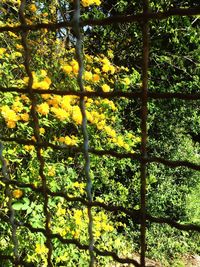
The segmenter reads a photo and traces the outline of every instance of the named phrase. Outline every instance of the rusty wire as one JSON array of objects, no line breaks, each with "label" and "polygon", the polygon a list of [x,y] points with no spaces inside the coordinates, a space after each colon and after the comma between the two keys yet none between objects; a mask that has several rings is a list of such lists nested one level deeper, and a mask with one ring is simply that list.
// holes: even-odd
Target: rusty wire
[{"label": "rusty wire", "polygon": [[[164,12],[148,12],[145,16],[145,18],[143,13],[135,14],[136,15],[117,16],[113,16],[102,19],[95,19],[89,20],[91,19],[80,21],[80,26],[85,26],[90,25],[88,26],[106,25],[110,25],[116,23],[138,22],[143,22],[144,19],[153,20],[163,20],[168,18],[172,16],[186,16],[199,15],[200,13],[200,7],[195,7],[197,8],[172,8]],[[8,32],[6,31],[18,32],[22,30],[27,30],[36,31],[44,28],[53,31],[57,30],[57,29],[69,27],[72,29],[73,25],[71,21],[61,21],[63,22],[55,23],[41,23],[29,25],[20,25],[12,27],[10,26],[1,26],[0,28],[0,32]]]},{"label": "rusty wire", "polygon": [[[29,99],[31,100],[31,115],[33,120],[33,124],[34,136],[37,143],[39,144],[41,143],[41,139],[39,131],[39,120],[37,116],[36,110],[37,100],[32,88],[33,82],[33,75],[30,66],[30,52],[27,38],[28,32],[27,30],[23,30],[21,34],[21,41],[24,51],[24,64],[27,75],[29,79],[28,84]],[[48,256],[47,260],[48,264],[49,267],[53,267],[51,260],[52,254],[51,233],[50,226],[51,217],[48,206],[49,197],[46,191],[47,189],[47,184],[46,177],[44,174],[44,165],[45,163],[42,154],[41,150],[42,148],[38,146],[36,149],[38,161],[40,165],[39,166],[39,174],[42,180],[42,192],[44,200],[43,204],[43,210],[45,218],[45,228],[46,246],[48,249]],[[24,13],[26,2],[26,0],[22,0],[20,5],[19,12],[19,19],[22,26],[26,26],[27,25],[26,20]]]},{"label": "rusty wire", "polygon": [[[17,227],[25,227],[34,233],[42,233],[46,239],[46,246],[48,249],[48,266],[52,267],[52,254],[53,250],[52,243],[52,239],[57,239],[63,244],[73,244],[81,250],[89,251],[90,255],[90,261],[89,266],[94,266],[95,255],[105,256],[109,256],[119,263],[133,264],[135,266],[145,266],[146,236],[146,221],[163,224],[164,223],[178,229],[187,231],[191,230],[200,232],[200,226],[192,224],[182,224],[167,218],[155,217],[146,212],[146,168],[148,163],[156,163],[163,164],[172,168],[181,167],[185,167],[196,170],[200,170],[200,165],[187,161],[174,161],[159,157],[151,157],[147,155],[147,107],[148,99],[171,99],[175,98],[190,101],[200,99],[200,93],[193,94],[148,92],[148,71],[149,49],[149,27],[148,25],[151,20],[161,20],[173,16],[188,16],[200,14],[200,8],[193,8],[181,9],[183,8],[170,9],[164,12],[150,12],[148,6],[148,0],[143,0],[143,13],[125,16],[117,16],[94,20],[90,20],[80,21],[80,1],[74,0],[75,6],[75,12],[72,21],[67,21],[56,23],[28,25],[25,18],[24,11],[26,1],[22,0],[19,13],[20,25],[12,27],[8,26],[0,27],[0,32],[20,32],[24,53],[24,65],[29,80],[27,88],[23,89],[14,87],[8,88],[0,87],[0,92],[13,92],[24,93],[28,95],[31,101],[31,112],[33,123],[34,134],[36,141],[30,140],[23,140],[19,138],[10,138],[0,137],[2,141],[33,145],[36,148],[38,161],[40,163],[39,172],[42,179],[42,186],[36,187],[32,184],[24,183],[10,179],[6,168],[6,164],[3,154],[3,148],[1,143],[0,152],[0,159],[2,166],[3,181],[6,185],[6,190],[8,198],[8,207],[10,211],[10,217],[6,216],[0,213],[0,219],[10,224],[12,229],[13,255],[0,255],[0,259],[11,261],[15,267],[20,264],[24,266],[29,266],[26,262],[19,257],[17,234]],[[76,40],[76,54],[79,65],[78,83],[80,88],[79,93],[72,90],[51,90],[51,94],[64,95],[75,95],[80,97],[80,106],[82,114],[82,130],[84,138],[83,147],[60,146],[42,141],[39,132],[39,122],[36,111],[37,100],[36,95],[41,95],[46,93],[46,91],[32,89],[33,81],[33,77],[30,66],[30,54],[27,37],[28,32],[43,29],[47,29],[53,31],[65,27],[70,27],[74,29]],[[142,92],[136,89],[132,92],[85,92],[82,77],[84,60],[82,54],[82,43],[81,30],[84,25],[108,25],[116,23],[126,23],[129,22],[140,22],[142,28],[143,40]],[[87,122],[84,99],[85,96],[90,97],[114,98],[125,97],[129,99],[140,99],[141,103],[141,123],[142,141],[140,154],[126,153],[120,153],[110,150],[96,150],[89,147],[89,142],[87,130]],[[100,156],[104,155],[119,158],[131,158],[140,162],[141,170],[141,210],[128,209],[122,206],[107,204],[92,200],[92,183],[90,175],[90,153]],[[91,207],[100,207],[111,212],[122,212],[131,218],[136,223],[141,225],[141,256],[140,263],[133,259],[119,257],[115,252],[97,249],[94,244],[94,240],[92,231],[93,223]],[[44,172],[44,166],[45,162],[40,149],[50,147],[56,150],[64,150],[71,156],[76,155],[78,153],[83,153],[85,160],[85,173],[87,180],[87,200],[80,197],[69,197],[65,191],[56,192],[52,192],[48,186]],[[66,239],[57,234],[53,234],[50,228],[51,216],[48,205],[49,198],[59,196],[70,202],[79,202],[88,208],[89,226],[88,224],[89,240],[89,244],[81,244],[77,239]],[[28,223],[16,221],[12,204],[12,195],[9,187],[13,185],[22,188],[28,188],[37,193],[42,195],[44,200],[43,210],[45,218],[45,228],[35,228]]]},{"label": "rusty wire", "polygon": [[[75,9],[73,19],[72,19],[74,34],[76,38],[76,55],[79,67],[79,70],[77,79],[79,87],[81,92],[85,92],[83,81],[84,62],[83,57],[83,46],[82,42],[83,42],[81,33],[80,22],[80,1],[78,0],[74,0],[74,7]],[[83,151],[85,162],[85,175],[87,180],[87,184],[86,189],[88,202],[91,203],[92,201],[92,182],[90,174],[90,165],[89,144],[89,140],[87,128],[87,120],[86,113],[85,100],[83,96],[81,96],[80,99],[80,108],[82,116],[82,130],[84,142],[83,145]],[[88,225],[89,243],[89,248],[90,260],[89,267],[93,267],[94,265],[94,243],[93,228],[93,224],[92,207],[88,205],[88,217],[89,221]]]},{"label": "rusty wire", "polygon": [[[59,90],[51,89],[50,92],[51,94],[64,96],[65,95],[72,95],[82,97],[88,97],[93,98],[98,97],[112,99],[117,98],[124,97],[128,99],[140,99],[142,96],[141,90],[139,91],[135,88],[130,87],[131,91],[132,90],[136,92],[124,92],[120,91],[116,92],[115,91],[111,92],[96,92],[82,91],[65,90]],[[148,99],[177,99],[189,101],[194,100],[200,100],[200,93],[191,93],[193,94],[187,93],[175,93],[165,92],[161,93],[157,92],[147,92],[147,95]],[[4,87],[0,86],[0,91],[3,92],[15,92],[24,94],[28,94],[28,92],[27,88],[21,89],[22,88],[12,87]],[[45,90],[39,89],[34,89],[34,93],[40,95],[46,94]]]},{"label": "rusty wire", "polygon": [[[148,163],[158,163],[173,168],[184,167],[199,171],[200,169],[200,165],[189,161],[187,160],[169,160],[161,157],[149,156],[145,158],[143,158],[140,154],[134,153],[120,153],[113,150],[99,150],[91,148],[89,148],[89,152],[92,154],[100,156],[108,156],[120,159],[126,158],[130,158],[136,160],[140,162],[142,161]],[[79,153],[83,152],[83,148],[68,145],[60,146],[62,145],[57,145],[47,142],[36,143],[36,142],[30,139],[25,140],[20,138],[12,138],[0,136],[1,140],[7,142],[15,142],[19,144],[28,145],[32,145],[37,147],[41,147],[45,148],[50,147],[53,149],[58,150],[65,150],[68,154],[69,156],[73,156],[77,153]]]}]

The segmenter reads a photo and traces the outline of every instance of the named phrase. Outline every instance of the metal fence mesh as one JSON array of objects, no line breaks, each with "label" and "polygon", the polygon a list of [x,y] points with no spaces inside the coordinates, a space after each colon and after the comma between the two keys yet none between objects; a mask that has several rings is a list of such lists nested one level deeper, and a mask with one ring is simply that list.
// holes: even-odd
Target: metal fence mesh
[{"label": "metal fence mesh", "polygon": [[[154,13],[149,10],[148,4],[148,0],[143,0],[143,12],[139,14],[128,16],[118,16],[101,19],[91,20],[80,20],[80,0],[74,0],[74,13],[72,21],[65,21],[54,23],[27,24],[26,18],[24,14],[25,10],[26,0],[22,0],[20,5],[19,14],[20,25],[14,26],[0,26],[0,33],[9,31],[15,33],[20,33],[24,57],[24,65],[26,73],[29,79],[27,88],[23,89],[12,87],[7,88],[0,85],[0,92],[10,92],[25,93],[31,101],[31,114],[33,121],[33,129],[35,140],[28,140],[12,137],[1,136],[2,142],[16,142],[17,144],[30,145],[35,147],[39,164],[39,173],[42,182],[41,187],[37,187],[30,183],[23,183],[11,178],[3,154],[3,146],[1,142],[0,157],[2,168],[2,180],[6,185],[7,207],[9,211],[9,217],[0,212],[0,217],[3,222],[8,223],[11,227],[13,247],[13,253],[10,255],[0,255],[0,259],[9,261],[15,266],[31,266],[24,262],[19,250],[19,242],[17,233],[17,229],[21,227],[25,227],[33,233],[42,233],[46,239],[46,246],[48,249],[47,260],[48,266],[53,266],[52,261],[52,252],[53,254],[52,240],[57,239],[64,244],[72,244],[76,246],[80,249],[89,251],[90,259],[89,266],[94,266],[95,262],[95,255],[106,256],[110,256],[117,262],[131,264],[135,266],[145,266],[146,236],[146,225],[147,221],[164,224],[164,223],[181,230],[200,232],[200,226],[191,224],[182,224],[167,218],[157,218],[146,212],[146,165],[150,163],[156,163],[163,164],[171,168],[182,167],[186,167],[200,171],[200,166],[188,161],[174,161],[158,157],[148,157],[147,152],[147,115],[148,111],[147,104],[149,99],[169,99],[200,100],[200,93],[191,94],[183,93],[162,93],[148,92],[148,79],[149,41],[149,24],[151,20],[162,20],[172,16],[181,16],[200,15],[200,8],[177,9],[171,9],[167,11]],[[65,191],[54,192],[48,187],[46,175],[44,173],[45,160],[42,154],[42,150],[50,147],[56,151],[60,150],[65,151],[65,147],[45,142],[41,138],[39,128],[39,121],[36,109],[37,103],[37,95],[45,95],[46,91],[39,89],[33,90],[33,74],[30,66],[31,56],[28,41],[28,35],[30,31],[37,31],[44,29],[51,31],[67,27],[72,28],[76,42],[76,56],[79,66],[79,70],[77,79],[80,91],[60,90],[52,89],[51,94],[64,96],[67,95],[75,95],[79,97],[80,101],[80,108],[82,115],[82,125],[83,147],[68,147],[68,153],[83,153],[85,164],[84,168],[87,184],[86,188],[87,194],[87,198],[68,196]],[[83,83],[83,72],[84,64],[81,32],[84,26],[102,26],[117,23],[139,23],[141,26],[143,46],[142,51],[142,90],[138,92],[91,92],[85,91]],[[104,98],[117,98],[124,97],[130,99],[141,99],[141,129],[142,137],[140,154],[130,153],[121,153],[111,150],[96,150],[89,146],[87,127],[87,120],[84,97],[91,98],[99,97]],[[130,158],[139,162],[141,175],[140,181],[141,185],[141,210],[128,209],[122,206],[109,205],[92,199],[92,181],[90,175],[90,154],[115,157],[120,159],[125,158]],[[100,250],[95,247],[93,232],[93,222],[92,207],[99,207],[111,212],[122,212],[140,224],[140,233],[141,257],[139,262],[131,258],[121,258],[114,251]],[[82,244],[76,239],[65,239],[61,235],[52,233],[50,221],[52,216],[49,207],[49,200],[57,196],[61,197],[70,203],[81,203],[81,205],[86,206],[88,211],[88,222],[89,244]],[[43,196],[43,211],[45,219],[45,228],[34,227],[30,224],[25,222],[21,222],[16,219],[15,212],[12,206],[13,197],[11,191],[10,186],[16,186],[20,188],[28,188],[34,192]]]}]

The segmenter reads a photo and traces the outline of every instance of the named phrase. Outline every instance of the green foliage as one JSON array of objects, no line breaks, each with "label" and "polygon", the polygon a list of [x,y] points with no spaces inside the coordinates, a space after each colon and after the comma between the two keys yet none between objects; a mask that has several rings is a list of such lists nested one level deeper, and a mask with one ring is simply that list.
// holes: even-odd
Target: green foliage
[{"label": "green foliage", "polygon": [[[44,95],[37,95],[36,114],[39,120],[39,132],[41,140],[60,147],[59,151],[49,147],[40,151],[45,162],[41,177],[41,166],[38,161],[38,152],[31,144],[17,144],[13,142],[4,142],[4,156],[7,162],[11,179],[18,182],[27,183],[36,189],[40,189],[45,177],[47,186],[55,193],[61,191],[72,197],[86,197],[86,181],[84,171],[84,159],[82,153],[74,153],[73,149],[81,148],[83,143],[81,124],[82,117],[78,97],[51,94],[51,90],[65,90],[80,91],[77,82],[78,65],[73,47],[75,40],[69,30],[61,29],[53,33],[44,29],[40,31],[28,33],[31,60],[30,65],[33,77],[33,90],[45,90]],[[142,39],[141,28],[136,24],[112,24],[105,27],[84,27],[84,51],[85,71],[83,76],[85,88],[88,92],[105,92],[114,91],[133,92],[141,90],[141,49]],[[199,92],[199,51],[199,17],[172,17],[162,21],[152,21],[150,29],[151,45],[149,76],[149,91],[154,92],[175,92],[194,93]],[[187,160],[199,164],[199,153],[200,149],[198,141],[200,116],[199,101],[185,102],[181,100],[148,100],[148,155],[175,160]],[[98,150],[113,150],[119,152],[138,152],[140,144],[140,114],[141,104],[139,100],[96,98],[85,98],[88,123],[87,128],[91,147]],[[200,223],[199,194],[199,176],[197,172],[183,167],[172,169],[159,164],[149,164],[147,168],[147,211],[154,216],[162,216],[184,223]],[[140,209],[140,166],[135,160],[118,158],[90,154],[91,173],[94,200],[138,210]],[[132,257],[133,253],[139,252],[139,225],[124,214],[107,212],[99,208],[93,208],[95,245],[98,249],[114,251],[121,257]],[[148,257],[159,261],[165,266],[183,267],[179,256],[186,253],[199,253],[199,236],[195,233],[181,232],[168,226],[148,223],[147,228]],[[5,93],[1,92],[0,109],[1,139],[8,137],[36,141],[36,136],[33,129],[34,123],[29,95],[13,92]],[[78,203],[68,202],[60,197],[50,197],[48,203],[52,217],[50,227],[53,233],[59,234],[63,238],[70,239],[74,238],[84,244],[88,244],[88,224],[87,209]],[[0,34],[0,86],[26,89],[29,79],[23,65],[24,57],[20,34],[9,32]],[[34,227],[45,228],[44,199],[38,192],[25,187],[9,186],[12,197],[12,205],[17,221],[29,223]],[[45,245],[46,238],[41,234],[32,233],[26,227],[20,226],[17,231],[20,253],[24,259],[37,266],[47,266],[47,257],[48,250]],[[71,3],[64,1],[41,1],[26,5],[26,19],[31,23],[56,21],[58,19],[71,19]],[[118,14],[135,14],[142,11],[141,1],[103,1],[101,5],[90,6],[82,0],[83,8],[82,19],[101,18]],[[89,254],[73,245],[63,245],[56,237],[53,241],[53,265],[58,266],[87,266],[89,258]],[[13,25],[18,22],[17,10],[20,6],[12,1],[3,1],[0,5],[2,17],[0,25],[5,24]],[[0,222],[0,252],[10,255],[13,251],[11,225]],[[173,7],[198,6],[198,1],[171,1],[151,1],[150,6],[153,11],[160,11]],[[8,215],[6,186],[2,178],[0,199],[1,205],[1,214]],[[111,258],[97,256],[97,266],[110,266],[114,263]],[[9,262],[3,262],[4,266],[11,266]]]}]

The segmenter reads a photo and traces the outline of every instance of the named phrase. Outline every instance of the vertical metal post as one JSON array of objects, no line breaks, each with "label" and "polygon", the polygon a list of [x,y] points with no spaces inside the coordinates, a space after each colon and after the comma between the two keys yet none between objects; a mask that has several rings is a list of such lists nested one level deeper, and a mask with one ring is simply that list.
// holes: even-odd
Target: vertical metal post
[{"label": "vertical metal post", "polygon": [[142,53],[142,85],[141,108],[141,133],[142,131],[141,154],[142,158],[141,165],[141,217],[141,255],[140,262],[142,267],[145,267],[145,262],[146,242],[146,163],[145,159],[147,156],[147,119],[148,109],[147,105],[148,99],[147,92],[148,94],[148,71],[149,49],[149,22],[147,17],[148,11],[148,7],[149,5],[148,0],[144,0],[143,3],[143,9],[144,19],[142,25],[143,52]]}]

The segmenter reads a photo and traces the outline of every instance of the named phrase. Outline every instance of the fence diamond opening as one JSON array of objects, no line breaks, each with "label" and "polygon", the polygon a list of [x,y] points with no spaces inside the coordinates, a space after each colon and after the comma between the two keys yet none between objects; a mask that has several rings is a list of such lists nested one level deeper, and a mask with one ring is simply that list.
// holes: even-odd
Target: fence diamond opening
[{"label": "fence diamond opening", "polygon": [[[147,164],[156,163],[165,165],[171,168],[184,167],[199,171],[200,165],[187,161],[176,161],[154,156],[150,157],[147,152],[147,131],[148,103],[149,99],[171,99],[200,100],[200,93],[165,93],[148,91],[148,67],[150,43],[149,26],[152,20],[160,21],[175,16],[185,16],[200,15],[200,8],[172,8],[163,12],[152,12],[149,8],[148,0],[140,1],[144,8],[141,13],[130,15],[111,16],[106,18],[94,19],[81,19],[81,6],[78,0],[73,0],[73,12],[69,13],[70,19],[59,21],[61,14],[57,17],[55,22],[31,22],[31,17],[27,18],[26,7],[31,4],[22,0],[16,13],[18,18],[16,22],[11,25],[6,23],[0,27],[0,33],[10,33],[10,38],[17,37],[21,43],[20,47],[24,61],[20,65],[26,78],[26,84],[5,86],[0,84],[1,97],[6,98],[8,93],[22,96],[29,106],[31,125],[28,130],[32,133],[32,138],[25,138],[31,135],[27,133],[23,136],[14,132],[10,134],[5,129],[5,135],[1,134],[0,158],[2,166],[2,173],[1,182],[5,189],[5,200],[0,211],[1,222],[5,222],[5,229],[9,226],[8,235],[11,235],[12,248],[0,253],[0,258],[4,265],[9,264],[16,266],[35,266],[21,251],[22,238],[19,234],[19,229],[23,229],[25,236],[28,229],[33,234],[42,234],[45,238],[45,248],[38,245],[38,249],[44,252],[47,266],[54,266],[54,251],[56,244],[53,240],[67,246],[72,245],[83,251],[89,251],[88,266],[95,266],[96,256],[107,256],[112,257],[114,261],[124,264],[131,264],[135,266],[145,266],[145,254],[147,246],[146,235],[147,222],[167,224],[180,230],[200,232],[200,226],[193,224],[184,224],[165,217],[155,217],[148,213],[146,200],[147,186]],[[121,23],[137,23],[141,29],[142,37],[142,83],[141,90],[116,90],[87,90],[84,84],[85,79],[84,72],[86,56],[84,56],[83,39],[87,34],[87,27],[105,27],[109,25]],[[90,137],[88,133],[88,99],[121,99],[140,99],[141,111],[141,143],[140,152],[136,153],[129,151],[122,152],[114,149],[98,149],[90,145]],[[106,157],[120,159],[130,159],[140,163],[140,208],[127,208],[122,205],[99,201],[97,197],[93,201],[92,184],[95,180],[91,173],[91,155],[98,157]],[[76,90],[61,85],[59,89],[53,87],[47,76],[45,82],[37,86],[33,67],[34,56],[31,50],[34,46],[34,42],[30,35],[34,33],[37,39],[37,34],[52,33],[51,37],[58,38],[57,34],[59,29],[63,29],[63,36],[68,36],[70,30],[71,41],[75,44],[75,51],[76,63],[68,67],[68,72],[76,68],[77,83],[73,82]],[[116,214],[122,213],[131,218],[133,222],[140,226],[140,262],[133,257],[126,257],[120,256],[114,251],[97,246],[95,242],[97,237],[93,230],[95,219],[94,208]],[[81,143],[73,145],[72,139],[65,139],[65,143],[51,142],[43,138],[45,134],[41,131],[41,114],[47,115],[49,111],[47,106],[40,106],[42,111],[39,116],[39,103],[51,96],[58,96],[59,101],[66,96],[74,97],[76,103],[79,107],[79,115],[73,110],[72,116],[81,128]],[[72,158],[81,155],[85,166],[79,165],[83,172],[86,194],[76,195],[71,194],[70,190],[56,190],[56,181],[53,191],[46,175],[46,158],[45,151],[49,149],[55,154],[60,153],[57,160],[61,161],[64,157]],[[70,238],[63,234],[52,230],[52,221],[53,215],[52,200],[54,199],[62,199],[68,203],[68,208],[59,210],[59,217],[65,216],[67,210],[78,206],[85,207],[88,227],[88,242],[82,242],[74,235]],[[33,181],[25,177],[21,179],[12,175],[16,172],[10,168],[17,168],[17,164],[12,166],[8,166],[4,152],[9,143],[25,147],[31,154],[34,149],[36,155],[33,167],[37,169],[37,176],[41,180]],[[32,208],[31,213],[35,212],[30,199],[24,198],[23,203],[18,201],[23,193],[22,189],[32,193],[32,198],[37,202],[42,199],[43,205],[38,204],[42,215],[43,227],[27,221],[28,208]],[[3,116],[9,129],[14,130],[18,119],[14,117],[10,120],[5,115],[16,116],[8,108]],[[62,118],[61,110],[57,109],[56,116]],[[78,192],[82,192],[81,184],[76,184]],[[19,220],[18,212],[21,212],[21,219],[24,215],[24,220]],[[55,170],[51,169],[53,174],[48,176],[55,177]],[[31,175],[35,171],[29,166]],[[80,222],[77,216],[77,226]],[[49,123],[44,120],[44,125]],[[27,160],[31,160],[32,154]],[[63,248],[63,255],[66,249]],[[47,56],[43,50],[43,55]],[[29,120],[24,119],[24,123]],[[95,78],[99,79],[97,74]]]}]

